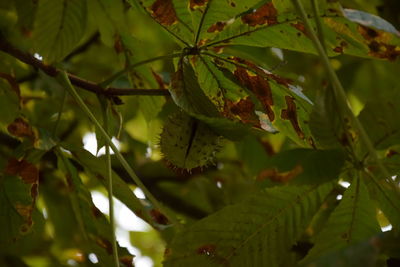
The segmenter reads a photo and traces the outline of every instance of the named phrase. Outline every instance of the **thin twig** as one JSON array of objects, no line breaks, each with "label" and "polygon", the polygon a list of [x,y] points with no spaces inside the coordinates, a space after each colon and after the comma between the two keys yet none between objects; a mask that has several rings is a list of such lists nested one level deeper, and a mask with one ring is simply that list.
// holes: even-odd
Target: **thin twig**
[{"label": "thin twig", "polygon": [[[174,53],[174,54],[159,56],[145,60],[129,64],[122,70],[114,74],[110,77],[108,78],[104,81],[99,84],[100,86],[105,87],[112,83],[113,81],[117,79],[121,76],[128,71],[145,64],[153,62],[153,61],[167,59],[179,57],[183,54],[181,53]],[[149,89],[144,89],[147,90]]]},{"label": "thin twig", "polygon": [[[90,92],[109,97],[115,96],[132,95],[144,95],[161,96],[165,96],[169,95],[169,91],[165,89],[145,89],[123,88],[116,88],[110,87],[105,90],[104,91],[103,87],[94,82],[86,80],[72,74],[67,74],[72,84]],[[51,65],[46,64],[32,55],[28,53],[22,51],[15,47],[7,41],[0,34],[0,50],[29,65],[33,67],[41,70],[48,75],[52,77],[56,77],[60,73],[64,71]],[[155,60],[159,60],[160,56],[152,59],[148,59],[144,61],[135,63],[135,67],[145,64]]]}]

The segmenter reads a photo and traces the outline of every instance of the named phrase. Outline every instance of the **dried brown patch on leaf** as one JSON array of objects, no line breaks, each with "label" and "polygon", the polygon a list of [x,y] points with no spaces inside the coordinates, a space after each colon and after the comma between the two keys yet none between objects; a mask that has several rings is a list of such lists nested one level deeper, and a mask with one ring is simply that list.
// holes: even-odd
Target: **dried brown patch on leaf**
[{"label": "dried brown patch on leaf", "polygon": [[190,9],[193,10],[196,8],[204,6],[208,1],[209,0],[190,0]]},{"label": "dried brown patch on leaf", "polygon": [[272,73],[265,73],[265,75],[269,78],[273,80],[277,83],[286,87],[289,88],[289,85],[294,82],[290,79],[281,77]]},{"label": "dried brown patch on leaf", "polygon": [[394,157],[392,156],[400,155],[400,154],[399,152],[392,149],[389,149],[386,154],[386,157],[389,158]]},{"label": "dried brown patch on leaf", "polygon": [[358,30],[363,37],[368,41],[370,41],[374,40],[380,36],[378,35],[380,35],[378,31],[368,27],[361,25],[359,25],[358,28]]},{"label": "dried brown patch on leaf", "polygon": [[97,207],[93,205],[91,208],[91,212],[92,214],[95,218],[99,218],[102,217],[103,214],[102,213]]},{"label": "dried brown patch on leaf", "polygon": [[39,172],[35,165],[32,164],[23,159],[24,160],[18,161],[17,159],[13,158],[8,161],[5,171],[5,172],[10,175],[15,175],[20,176],[24,183],[29,184],[33,184],[38,182],[39,178]]},{"label": "dried brown patch on leaf", "polygon": [[33,224],[32,215],[34,205],[24,205],[19,203],[15,203],[14,206],[15,209],[22,218],[24,218],[24,222],[20,227],[19,229],[21,234],[25,234],[28,233],[31,228]]},{"label": "dried brown patch on leaf", "polygon": [[239,63],[243,64],[247,66],[253,71],[257,74],[263,77],[265,77],[273,80],[279,84],[284,86],[288,88],[289,86],[293,81],[289,79],[285,78],[279,76],[262,69],[255,64],[250,61],[236,57],[231,57],[231,58]]},{"label": "dried brown patch on leaf", "polygon": [[203,39],[199,40],[199,41],[197,45],[199,46],[197,47],[201,47],[205,45],[206,45],[209,39]]},{"label": "dried brown patch on leaf", "polygon": [[174,8],[172,0],[156,0],[151,7],[152,15],[156,21],[163,25],[168,26],[172,25],[173,24],[178,21],[175,9]]},{"label": "dried brown patch on leaf", "polygon": [[395,61],[400,55],[400,47],[394,46],[396,45],[391,45],[374,41],[373,41],[368,45],[370,50],[369,54],[373,56],[378,58],[387,59],[391,61]]},{"label": "dried brown patch on leaf", "polygon": [[332,50],[337,53],[343,54],[344,50],[348,45],[348,43],[344,41],[341,41],[339,45],[339,46],[336,47]]},{"label": "dried brown patch on leaf", "polygon": [[152,74],[159,86],[159,89],[166,89],[166,84],[160,75],[152,70]]},{"label": "dried brown patch on leaf", "polygon": [[275,119],[275,115],[272,109],[273,101],[272,92],[268,81],[259,75],[250,75],[245,68],[239,67],[234,71],[234,76],[238,79],[241,84],[246,87],[255,94],[255,96],[259,99],[263,106],[268,117],[271,122]]},{"label": "dried brown patch on leaf", "polygon": [[400,47],[393,45],[387,44],[392,38],[391,34],[386,32],[378,31],[362,25],[358,25],[358,30],[363,37],[366,41],[369,48],[370,49],[369,54],[374,57],[385,59],[392,61],[396,60],[399,55],[400,57]]},{"label": "dried brown patch on leaf", "polygon": [[200,247],[196,249],[197,254],[200,254],[210,256],[215,256],[216,252],[216,245],[212,244],[205,244],[207,245],[200,246]]},{"label": "dried brown patch on leaf", "polygon": [[261,181],[268,179],[269,179],[275,182],[282,183],[287,183],[294,179],[296,177],[303,172],[303,169],[301,165],[297,165],[291,170],[286,172],[282,172],[280,173],[276,168],[264,170],[258,175],[257,179]]},{"label": "dried brown patch on leaf", "polygon": [[124,256],[120,257],[119,256],[119,261],[123,264],[124,264],[125,267],[134,267],[133,261],[134,257],[129,255]]},{"label": "dried brown patch on leaf", "polygon": [[112,253],[112,245],[110,241],[106,239],[101,237],[97,237],[95,242],[97,242],[95,243],[101,247],[106,250],[107,253],[111,255]]},{"label": "dried brown patch on leaf", "polygon": [[310,136],[307,140],[311,147],[315,149],[317,149],[317,147],[316,147],[314,139],[311,137]]},{"label": "dried brown patch on leaf", "polygon": [[123,52],[124,52],[124,47],[121,39],[120,36],[117,36],[114,42],[114,49],[117,54],[119,54]]},{"label": "dried brown patch on leaf", "polygon": [[18,202],[13,204],[15,209],[18,213],[24,220],[24,224],[21,225],[20,230],[21,233],[24,234],[28,232],[33,224],[32,215],[33,210],[35,206],[35,201],[38,194],[39,171],[34,165],[30,163],[23,159],[20,161],[14,158],[10,158],[5,168],[5,172],[6,174],[20,177],[24,184],[30,185],[30,193],[32,200],[31,204],[26,205]]},{"label": "dried brown patch on leaf", "polygon": [[286,102],[287,108],[282,110],[281,114],[281,118],[285,120],[289,120],[291,123],[298,136],[302,139],[305,137],[304,134],[299,125],[297,114],[297,108],[293,97],[289,96],[285,96],[285,100]]},{"label": "dried brown patch on leaf", "polygon": [[265,24],[270,25],[277,24],[277,17],[278,13],[274,6],[272,1],[265,4],[253,12],[253,13],[242,16],[242,21],[247,24],[251,26],[263,25]]},{"label": "dried brown patch on leaf", "polygon": [[[307,31],[304,24],[302,22],[298,22],[296,23],[290,23],[291,27],[292,26],[302,33],[306,36],[310,38],[310,36]],[[299,35],[300,36],[301,36],[300,32]]]},{"label": "dried brown patch on leaf", "polygon": [[207,30],[208,33],[221,32],[224,28],[226,26],[226,22],[216,22],[216,23],[210,26]]},{"label": "dried brown patch on leaf", "polygon": [[150,212],[151,217],[152,217],[155,222],[162,225],[166,225],[169,224],[168,218],[158,210],[154,209],[153,208]]},{"label": "dried brown patch on leaf", "polygon": [[224,45],[222,46],[215,46],[211,48],[214,52],[214,53],[219,54],[221,54],[226,46]]},{"label": "dried brown patch on leaf", "polygon": [[275,150],[270,141],[266,140],[261,140],[261,143],[264,149],[264,151],[266,151],[269,156],[272,156],[276,154]]},{"label": "dried brown patch on leaf", "polygon": [[14,136],[22,138],[28,138],[35,139],[35,134],[32,128],[28,123],[28,122],[21,118],[17,118],[10,124],[9,124],[7,128],[8,132]]},{"label": "dried brown patch on leaf", "polygon": [[235,103],[227,99],[225,101],[224,112],[224,116],[230,118],[234,118],[234,116],[238,116],[243,123],[247,123],[260,128],[259,124],[260,124],[258,119],[254,112],[254,105],[250,98],[246,97],[245,99],[242,99]]}]

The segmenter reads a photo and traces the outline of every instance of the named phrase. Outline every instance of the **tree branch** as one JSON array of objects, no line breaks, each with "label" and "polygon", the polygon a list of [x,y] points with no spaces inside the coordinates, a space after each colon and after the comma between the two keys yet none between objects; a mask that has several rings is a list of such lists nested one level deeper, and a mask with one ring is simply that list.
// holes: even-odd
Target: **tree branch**
[{"label": "tree branch", "polygon": [[[68,76],[72,84],[85,90],[108,97],[130,95],[141,95],[162,96],[166,96],[170,95],[169,91],[165,89],[144,89],[122,88],[117,88],[109,87],[105,89],[93,82],[68,73]],[[0,35],[0,51],[10,55],[15,58],[33,67],[41,70],[49,76],[56,77],[62,70],[50,65],[44,63],[30,54],[22,51],[18,49],[11,44]]]}]

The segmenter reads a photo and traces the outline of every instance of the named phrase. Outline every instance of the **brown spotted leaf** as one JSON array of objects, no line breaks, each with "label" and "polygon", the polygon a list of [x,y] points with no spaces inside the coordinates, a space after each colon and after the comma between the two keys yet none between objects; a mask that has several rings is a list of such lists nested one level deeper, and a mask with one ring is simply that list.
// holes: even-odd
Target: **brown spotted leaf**
[{"label": "brown spotted leaf", "polygon": [[38,169],[32,164],[24,160],[18,160],[11,158],[8,162],[3,172],[5,174],[0,176],[0,226],[2,230],[2,234],[0,236],[0,243],[7,246],[16,241],[23,235],[29,233],[34,223],[32,217],[35,207],[35,201],[38,194]]},{"label": "brown spotted leaf", "polygon": [[[143,0],[139,2],[140,4],[150,16],[170,33],[173,35],[176,40],[186,45],[192,44],[194,36],[194,31],[192,25],[192,20],[190,14],[188,1],[174,0]],[[136,0],[129,0],[132,6],[136,5]],[[194,1],[193,5],[201,4],[202,1]]]},{"label": "brown spotted leaf", "polygon": [[[275,47],[307,53],[316,53],[315,49],[302,21],[297,17],[297,13],[293,8],[291,1],[271,1],[259,7],[253,11],[242,15],[234,20],[230,20],[221,31],[217,31],[213,36],[209,36],[203,43],[207,46],[236,45],[242,45],[264,47]],[[324,30],[324,39],[328,55],[333,56],[343,54],[347,54],[362,57],[368,57],[393,60],[398,59],[400,48],[400,33],[389,23],[380,18],[364,12],[347,10],[343,13],[339,4],[335,2],[324,3],[319,3],[321,18]],[[307,13],[312,25],[316,27],[311,8],[308,6]]]},{"label": "brown spotted leaf", "polygon": [[203,91],[216,107],[221,115],[233,121],[238,121],[244,124],[248,124],[253,127],[271,132],[281,131],[300,144],[309,146],[311,136],[306,122],[311,108],[310,102],[304,95],[300,94],[298,88],[291,84],[290,80],[280,77],[257,66],[252,62],[235,57],[225,57],[208,53],[209,58],[202,55],[193,57],[191,61],[194,66],[199,83]]},{"label": "brown spotted leaf", "polygon": [[201,43],[214,37],[216,33],[221,32],[227,25],[231,23],[231,20],[236,18],[240,14],[248,11],[254,8],[261,0],[249,0],[245,1],[235,0],[228,0],[224,1],[216,0],[190,0],[190,9],[193,22],[193,27],[195,30],[195,40],[197,44]]}]

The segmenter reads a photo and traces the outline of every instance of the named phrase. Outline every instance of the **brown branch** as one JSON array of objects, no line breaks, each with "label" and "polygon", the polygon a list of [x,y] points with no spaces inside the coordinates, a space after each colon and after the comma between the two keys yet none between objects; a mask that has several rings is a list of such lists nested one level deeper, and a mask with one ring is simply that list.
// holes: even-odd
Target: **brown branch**
[{"label": "brown branch", "polygon": [[[166,96],[170,95],[169,91],[165,89],[144,89],[122,88],[117,88],[109,87],[105,89],[93,82],[84,79],[79,77],[72,74],[68,74],[72,84],[85,90],[98,94],[104,95],[108,97],[128,95],[141,95],[162,96]],[[62,70],[50,65],[44,63],[30,54],[22,51],[18,49],[4,39],[0,33],[0,50],[29,65],[33,67],[41,70],[49,76],[56,77]]]}]

